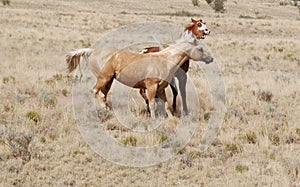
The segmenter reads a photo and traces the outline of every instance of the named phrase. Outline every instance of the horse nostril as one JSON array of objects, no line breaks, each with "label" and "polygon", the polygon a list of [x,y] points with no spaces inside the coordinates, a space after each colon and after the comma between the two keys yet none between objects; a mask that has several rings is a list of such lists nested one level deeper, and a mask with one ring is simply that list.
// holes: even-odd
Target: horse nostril
[{"label": "horse nostril", "polygon": [[212,57],[208,57],[203,61],[207,64],[212,63],[214,60],[214,58]]}]

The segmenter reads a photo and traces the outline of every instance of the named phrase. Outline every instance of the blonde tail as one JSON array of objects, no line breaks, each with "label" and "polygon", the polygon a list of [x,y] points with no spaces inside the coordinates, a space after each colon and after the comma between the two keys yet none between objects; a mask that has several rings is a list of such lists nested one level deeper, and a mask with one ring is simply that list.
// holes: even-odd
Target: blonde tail
[{"label": "blonde tail", "polygon": [[67,66],[69,73],[73,72],[76,68],[77,70],[78,64],[79,66],[81,62],[80,60],[82,56],[87,64],[88,62],[88,57],[92,54],[93,50],[94,49],[88,48],[83,48],[81,49],[77,49],[68,53],[66,56],[66,60]]}]

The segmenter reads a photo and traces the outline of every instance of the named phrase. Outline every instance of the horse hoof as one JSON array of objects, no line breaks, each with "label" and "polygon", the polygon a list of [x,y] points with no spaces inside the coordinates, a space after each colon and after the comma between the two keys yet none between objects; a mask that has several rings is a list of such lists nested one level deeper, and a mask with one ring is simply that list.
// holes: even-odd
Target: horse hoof
[{"label": "horse hoof", "polygon": [[96,89],[91,89],[91,93],[96,96],[98,92]]},{"label": "horse hoof", "polygon": [[187,111],[184,111],[183,114],[183,116],[189,116],[191,114]]}]

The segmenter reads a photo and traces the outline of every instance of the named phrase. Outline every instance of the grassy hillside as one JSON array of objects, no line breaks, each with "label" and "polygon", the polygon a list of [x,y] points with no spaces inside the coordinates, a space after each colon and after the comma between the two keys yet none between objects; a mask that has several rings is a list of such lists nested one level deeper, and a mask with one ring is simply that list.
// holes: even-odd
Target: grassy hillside
[{"label": "grassy hillside", "polygon": [[[194,7],[191,1],[174,0],[160,1],[114,0],[64,1],[13,0],[9,6],[0,5],[0,101],[0,186],[121,186],[300,186],[300,180],[300,83],[300,13],[296,6],[287,5],[281,6],[280,1],[270,0],[237,1],[227,0],[225,4],[226,12],[217,14],[203,1],[199,1],[199,7]],[[66,74],[65,54],[72,49],[91,46],[101,36],[112,29],[133,23],[148,21],[159,21],[185,26],[192,17],[204,19],[212,32],[205,40],[221,69],[226,88],[226,113],[220,133],[213,145],[206,152],[200,152],[198,147],[209,117],[211,101],[207,82],[203,73],[196,65],[192,65],[189,75],[197,87],[201,109],[199,124],[194,136],[186,147],[170,160],[151,167],[135,168],[116,165],[102,158],[92,150],[81,135],[76,123],[72,105],[72,78]],[[158,143],[166,138],[159,134],[150,139],[140,133],[132,133],[112,120],[105,126],[109,133],[122,143],[135,146],[150,145]],[[173,132],[177,119],[167,119],[168,128],[161,131]],[[143,106],[143,100],[137,101]]]}]

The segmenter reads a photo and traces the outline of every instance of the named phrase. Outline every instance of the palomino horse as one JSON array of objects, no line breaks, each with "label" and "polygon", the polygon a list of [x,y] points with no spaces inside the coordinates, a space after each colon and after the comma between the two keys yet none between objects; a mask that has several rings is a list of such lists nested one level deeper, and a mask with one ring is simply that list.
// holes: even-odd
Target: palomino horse
[{"label": "palomino horse", "polygon": [[[176,99],[178,94],[178,90],[175,83],[175,76],[178,80],[180,93],[182,102],[183,112],[188,115],[188,111],[186,99],[186,90],[187,76],[186,74],[189,68],[189,60],[186,60],[180,67],[180,69],[175,72],[174,76],[171,81],[170,85],[173,95],[173,100],[172,107],[173,111],[176,111]],[[200,33],[202,35],[198,35],[199,40],[200,39],[205,39],[206,35],[210,35],[210,30],[206,27],[206,23],[201,20],[194,20],[193,18],[191,19],[193,23],[192,25],[186,27],[186,29],[191,31],[192,32],[196,35]],[[151,47],[147,47],[140,51],[140,53],[151,53],[160,51],[162,49],[158,46],[155,46]],[[144,89],[140,89],[140,94],[144,99],[147,105],[147,109],[149,113],[150,112],[149,103],[146,93]]]},{"label": "palomino horse", "polygon": [[[174,74],[183,63],[188,59],[192,59],[198,61],[204,61],[207,63],[213,62],[213,58],[209,56],[206,51],[203,50],[203,46],[198,45],[198,40],[205,37],[202,30],[200,28],[204,26],[197,23],[197,30],[189,25],[182,34],[180,39],[176,41],[176,44],[170,46],[163,50],[156,53],[139,54],[128,51],[120,51],[113,54],[100,70],[97,66],[91,66],[92,71],[97,77],[97,81],[93,89],[94,95],[100,99],[101,106],[107,107],[106,97],[114,78],[124,84],[134,88],[147,89],[147,98],[149,98],[151,117],[155,118],[155,112],[154,114],[155,104],[154,98],[156,96],[164,101],[168,116],[172,115],[171,111],[168,105],[165,90]],[[74,51],[67,55],[67,60],[69,71],[72,72],[80,62],[80,57],[83,56],[88,61],[88,57],[93,54],[93,49],[82,49],[80,50]],[[97,62],[91,56],[91,64]]]},{"label": "palomino horse", "polygon": [[[187,72],[189,68],[189,59],[187,59],[180,67],[175,73],[171,80],[170,85],[172,92],[173,96],[172,109],[175,113],[176,109],[176,105],[177,107],[176,101],[178,93],[178,90],[175,81],[175,76],[178,80],[180,93],[181,93],[181,99],[182,103],[183,111],[187,116],[188,112],[188,111],[186,99],[186,94]],[[160,47],[156,46],[152,47],[149,47],[142,50],[141,53],[149,53],[158,52],[162,49]],[[147,107],[147,111],[150,112],[149,103],[146,93],[146,90],[144,89],[140,89],[140,94],[144,99],[146,103]]]}]

